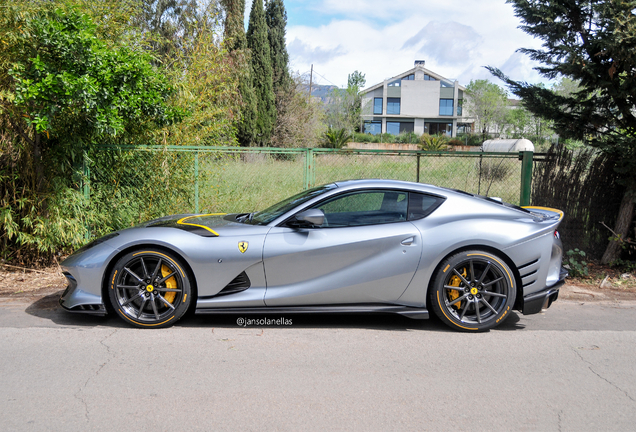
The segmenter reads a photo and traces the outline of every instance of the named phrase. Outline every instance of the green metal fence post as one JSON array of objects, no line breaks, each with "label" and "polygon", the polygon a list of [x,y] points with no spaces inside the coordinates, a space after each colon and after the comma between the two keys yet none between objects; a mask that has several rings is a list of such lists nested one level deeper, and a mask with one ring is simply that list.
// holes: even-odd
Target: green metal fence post
[{"label": "green metal fence post", "polygon": [[[90,164],[88,156],[85,150],[83,153],[82,168],[82,172],[81,187],[82,191],[86,204],[90,204]],[[85,241],[89,241],[91,237],[90,227],[87,223],[85,234]]]},{"label": "green metal fence post", "polygon": [[308,188],[314,187],[315,185],[315,154],[312,148],[309,149],[308,159],[309,163],[308,164],[308,175],[309,181]]},{"label": "green metal fence post", "polygon": [[520,206],[526,206],[530,205],[531,191],[532,180],[533,158],[533,151],[521,151],[520,154],[520,159],[522,160],[521,175]]},{"label": "green metal fence post", "polygon": [[417,167],[416,178],[416,182],[419,183],[420,181],[420,159],[421,155],[418,153],[416,157],[417,157]]},{"label": "green metal fence post", "polygon": [[309,187],[310,179],[309,181],[310,154],[310,150],[308,149],[304,149],[304,158],[303,179],[303,187],[306,191]]},{"label": "green metal fence post", "polygon": [[194,168],[195,182],[195,194],[194,198],[195,202],[195,213],[199,213],[199,151],[195,152]]}]

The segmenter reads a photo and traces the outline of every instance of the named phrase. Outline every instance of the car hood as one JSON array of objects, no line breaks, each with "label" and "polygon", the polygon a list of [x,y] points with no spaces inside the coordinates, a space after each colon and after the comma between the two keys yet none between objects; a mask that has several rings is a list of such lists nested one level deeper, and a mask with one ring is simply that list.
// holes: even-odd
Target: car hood
[{"label": "car hood", "polygon": [[188,214],[172,215],[149,221],[138,226],[141,227],[168,227],[181,229],[199,235],[206,237],[218,237],[220,232],[225,226],[237,224],[235,215],[231,215],[219,213],[213,214]]}]

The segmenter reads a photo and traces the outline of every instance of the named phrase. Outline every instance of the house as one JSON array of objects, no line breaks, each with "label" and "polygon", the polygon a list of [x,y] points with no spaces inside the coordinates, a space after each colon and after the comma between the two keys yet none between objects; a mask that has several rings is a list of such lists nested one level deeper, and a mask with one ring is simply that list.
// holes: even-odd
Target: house
[{"label": "house", "polygon": [[364,125],[363,131],[373,134],[388,133],[395,135],[404,132],[414,132],[419,135],[425,133],[434,134],[444,134],[454,137],[459,133],[472,132],[474,119],[468,117],[462,108],[463,104],[465,88],[456,81],[452,81],[425,68],[423,60],[416,60],[414,68],[361,91],[362,101],[362,117]]}]

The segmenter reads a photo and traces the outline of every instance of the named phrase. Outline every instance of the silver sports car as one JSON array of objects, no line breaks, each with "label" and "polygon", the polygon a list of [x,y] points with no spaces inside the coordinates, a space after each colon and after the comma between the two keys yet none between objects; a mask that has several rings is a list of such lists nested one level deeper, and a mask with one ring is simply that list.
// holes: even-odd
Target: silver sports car
[{"label": "silver sports car", "polygon": [[518,207],[499,200],[424,184],[383,180],[357,180],[332,183],[304,191],[262,211],[246,214],[171,215],[107,235],[82,247],[61,263],[69,285],[59,301],[68,311],[98,314],[114,313],[132,325],[140,327],[168,327],[188,313],[284,313],[391,312],[414,318],[428,318],[430,309],[451,328],[467,331],[485,331],[503,322],[514,308],[526,315],[539,312],[555,300],[567,274],[562,268],[562,246],[557,228],[563,215],[562,211],[539,207]]}]

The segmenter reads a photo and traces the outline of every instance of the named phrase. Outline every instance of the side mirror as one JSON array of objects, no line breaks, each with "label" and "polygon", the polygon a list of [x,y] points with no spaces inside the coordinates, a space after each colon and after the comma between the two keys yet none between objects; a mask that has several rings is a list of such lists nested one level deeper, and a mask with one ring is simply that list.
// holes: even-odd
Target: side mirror
[{"label": "side mirror", "polygon": [[314,226],[321,226],[324,222],[325,216],[323,211],[319,209],[309,209],[297,214],[294,219],[299,222],[303,222],[308,223]]}]

